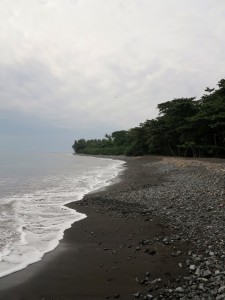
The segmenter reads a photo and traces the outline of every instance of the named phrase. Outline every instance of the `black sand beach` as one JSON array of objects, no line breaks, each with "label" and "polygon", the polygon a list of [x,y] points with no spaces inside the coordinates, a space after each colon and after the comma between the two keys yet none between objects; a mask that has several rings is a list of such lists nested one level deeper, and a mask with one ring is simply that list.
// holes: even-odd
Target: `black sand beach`
[{"label": "black sand beach", "polygon": [[[168,158],[163,160],[155,157],[127,158],[127,169],[120,177],[120,181],[101,191],[87,195],[79,202],[71,203],[69,206],[87,215],[87,219],[74,223],[70,229],[66,230],[64,237],[57,249],[44,256],[43,260],[7,277],[0,279],[0,300],[60,300],[137,299],[215,299],[223,294],[223,289],[219,290],[223,285],[224,274],[218,257],[222,257],[223,245],[216,244],[217,250],[205,234],[200,222],[195,217],[199,214],[195,206],[196,201],[192,203],[193,212],[186,202],[191,203],[188,192],[192,188],[192,197],[200,200],[198,192],[190,181],[186,188],[182,182],[182,176],[191,177],[198,170],[196,177],[201,179],[199,169],[203,177],[212,172],[215,179],[215,169],[221,168],[225,165],[222,160],[215,163],[209,162]],[[207,222],[209,213],[214,212],[213,208],[200,218],[202,223]],[[211,230],[210,236],[214,237],[214,242],[221,237]],[[180,184],[176,190],[176,183],[173,176],[178,176]],[[171,186],[171,191],[163,197],[164,190]],[[204,223],[204,227],[215,225],[210,220],[208,225]],[[221,190],[219,176],[217,182],[217,188]],[[209,263],[205,264],[207,256],[210,256]],[[217,279],[217,284],[210,286]],[[212,267],[210,259],[214,259]],[[158,199],[163,199],[160,204]],[[178,199],[179,194],[182,201]],[[208,269],[208,274],[204,273]]]}]

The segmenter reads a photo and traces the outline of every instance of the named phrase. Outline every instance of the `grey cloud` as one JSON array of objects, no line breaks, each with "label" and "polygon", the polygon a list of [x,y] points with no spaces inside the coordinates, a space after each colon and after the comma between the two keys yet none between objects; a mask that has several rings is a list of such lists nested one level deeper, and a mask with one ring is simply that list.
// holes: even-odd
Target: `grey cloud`
[{"label": "grey cloud", "polygon": [[5,104],[6,107],[11,105],[14,107],[18,106],[19,110],[21,108],[28,107],[36,102],[40,101],[44,101],[44,97],[49,96],[53,97],[56,92],[54,87],[59,86],[59,81],[56,77],[52,75],[47,67],[37,62],[31,61],[26,61],[26,63],[15,64],[11,65],[0,65],[0,94],[1,102]]},{"label": "grey cloud", "polygon": [[31,124],[30,118],[47,126],[75,130],[89,137],[93,135],[138,125],[146,119],[155,117],[157,113],[156,107],[158,103],[180,97],[200,96],[206,86],[214,87],[224,75],[225,51],[224,35],[225,25],[224,17],[225,5],[220,1],[201,0],[197,2],[193,0],[160,0],[156,1],[152,0],[114,0],[104,1],[40,0],[20,1],[11,0],[10,4],[0,4],[5,11],[8,6],[19,14],[11,16],[10,9],[2,21],[3,34],[0,30],[1,47],[0,52],[0,112],[9,114],[13,117],[24,118]]}]

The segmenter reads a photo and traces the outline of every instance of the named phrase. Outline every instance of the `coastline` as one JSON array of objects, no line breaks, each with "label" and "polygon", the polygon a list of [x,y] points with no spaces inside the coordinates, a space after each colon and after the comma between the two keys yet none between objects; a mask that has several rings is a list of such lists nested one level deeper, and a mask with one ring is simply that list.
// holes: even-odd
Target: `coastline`
[{"label": "coastline", "polygon": [[[172,181],[179,177],[182,182],[181,173],[186,178],[194,177],[197,168],[197,178],[200,178],[199,169],[204,179],[213,167],[211,162],[203,162],[173,158],[142,157],[126,159],[127,169],[119,176],[120,180],[100,191],[86,195],[81,201],[70,203],[68,206],[89,216],[85,219],[74,223],[71,228],[65,231],[64,236],[56,250],[44,256],[43,260],[21,271],[0,279],[0,300],[67,299],[87,300],[92,299],[130,299],[148,297],[153,297],[167,293],[175,297],[181,297],[185,292],[186,278],[194,275],[197,268],[198,261],[194,259],[199,257],[201,251],[205,251],[206,244],[202,244],[201,233],[195,238],[194,228],[191,236],[186,233],[185,229],[178,226],[176,222],[183,222],[180,204],[176,197],[179,191],[183,194],[178,182]],[[203,279],[205,292],[202,288],[193,292],[196,297],[207,292],[206,285]],[[170,187],[170,200],[161,194]],[[178,205],[181,215],[173,215],[179,211],[174,210],[174,203]],[[212,276],[200,274],[196,280],[200,277],[207,280]],[[190,269],[191,263],[195,265],[195,271]],[[192,186],[194,182],[189,182],[187,187]],[[187,224],[192,228],[185,214]],[[200,260],[203,270],[203,256]],[[200,195],[193,193],[193,198]],[[211,245],[211,252],[215,251]],[[218,249],[218,257],[221,254]],[[211,254],[207,251],[206,256]],[[188,266],[186,260],[190,261]],[[207,268],[212,273],[211,268]],[[221,272],[221,282],[223,277]]]}]

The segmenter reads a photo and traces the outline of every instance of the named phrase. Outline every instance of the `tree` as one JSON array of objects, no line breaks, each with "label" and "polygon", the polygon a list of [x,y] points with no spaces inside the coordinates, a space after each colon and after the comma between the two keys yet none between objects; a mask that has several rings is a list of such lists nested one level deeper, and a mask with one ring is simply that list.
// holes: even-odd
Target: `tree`
[{"label": "tree", "polygon": [[151,120],[147,120],[138,126],[127,131],[123,130],[113,132],[111,135],[106,134],[104,139],[87,140],[81,139],[74,142],[73,149],[78,153],[105,154],[115,154],[138,155],[152,154],[173,155],[196,156],[220,156],[225,157],[225,79],[221,79],[218,83],[218,88],[214,89],[206,88],[205,93],[198,101],[194,98],[180,98],[158,104],[159,114],[157,118]]},{"label": "tree", "polygon": [[116,131],[112,133],[112,137],[113,141],[116,146],[120,146],[126,144],[127,132],[128,131],[122,130],[120,131]]}]

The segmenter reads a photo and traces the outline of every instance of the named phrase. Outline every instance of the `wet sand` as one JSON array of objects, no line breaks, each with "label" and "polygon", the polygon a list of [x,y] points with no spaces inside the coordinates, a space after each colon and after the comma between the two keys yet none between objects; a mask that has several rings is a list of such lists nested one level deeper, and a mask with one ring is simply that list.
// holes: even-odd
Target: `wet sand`
[{"label": "wet sand", "polygon": [[[152,216],[146,207],[138,203],[126,203],[118,200],[119,194],[125,190],[135,192],[152,185],[161,185],[165,181],[163,174],[156,175],[151,168],[151,163],[159,159],[152,157],[126,159],[127,169],[120,177],[120,181],[99,192],[86,195],[82,201],[71,203],[69,206],[87,215],[86,219],[75,223],[66,231],[63,239],[54,251],[44,256],[43,260],[21,271],[0,279],[0,300],[7,300],[60,300],[64,300],[133,299],[151,295],[156,295],[161,287],[171,285],[189,273],[178,264],[184,264],[187,258],[186,254],[193,246],[189,244],[176,241],[171,245],[162,242],[163,237],[167,237],[174,233],[170,227],[161,219]],[[105,196],[111,193],[117,194],[116,199],[109,202]],[[171,256],[171,252],[178,249],[182,253],[178,256]]]}]

